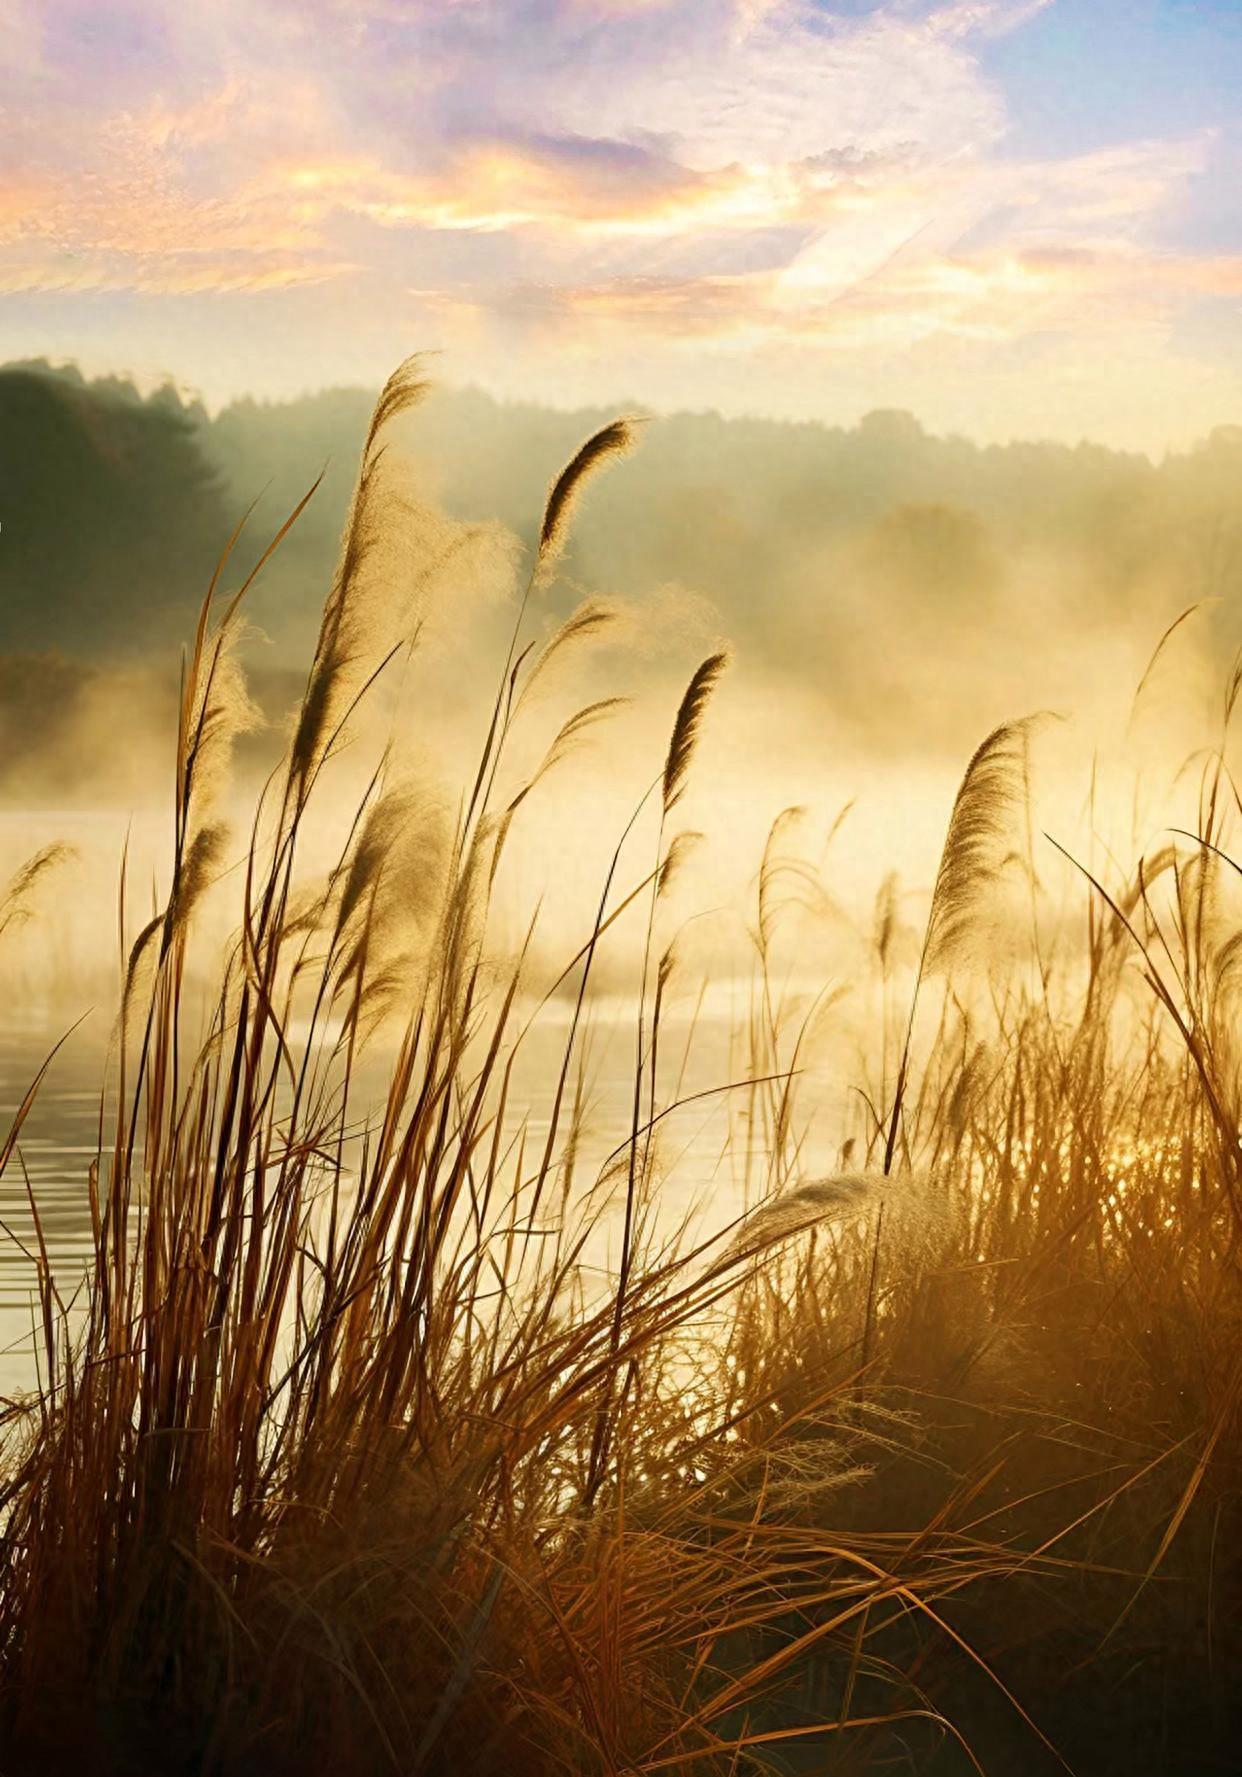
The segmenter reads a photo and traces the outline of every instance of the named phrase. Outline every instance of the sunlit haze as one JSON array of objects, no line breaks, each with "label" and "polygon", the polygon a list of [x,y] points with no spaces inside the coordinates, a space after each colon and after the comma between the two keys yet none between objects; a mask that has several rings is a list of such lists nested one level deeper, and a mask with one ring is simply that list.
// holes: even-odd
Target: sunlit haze
[{"label": "sunlit haze", "polygon": [[6,356],[69,356],[88,370],[173,378],[215,406],[238,394],[288,395],[342,382],[374,386],[413,345],[441,351],[443,378],[568,405],[607,400],[852,422],[873,407],[905,406],[931,427],[984,439],[1085,437],[1151,452],[1188,442],[1242,409],[1241,14],[1233,0],[306,0],[130,1],[10,0],[3,10],[4,113],[0,207],[0,340]]}]

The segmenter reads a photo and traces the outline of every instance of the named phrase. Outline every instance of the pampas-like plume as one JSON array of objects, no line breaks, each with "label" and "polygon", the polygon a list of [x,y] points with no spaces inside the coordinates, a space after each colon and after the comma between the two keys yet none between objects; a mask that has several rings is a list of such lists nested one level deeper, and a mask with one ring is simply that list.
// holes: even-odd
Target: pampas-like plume
[{"label": "pampas-like plume", "polygon": [[908,1251],[930,1250],[946,1231],[950,1210],[944,1191],[931,1189],[932,1180],[926,1172],[915,1170],[892,1175],[873,1168],[865,1170],[844,1170],[786,1188],[757,1206],[741,1221],[723,1255],[727,1261],[741,1254],[759,1254],[773,1244],[827,1223],[879,1210],[884,1219],[887,1236]]},{"label": "pampas-like plume", "polygon": [[[801,804],[785,808],[773,821],[763,850],[758,881],[758,939],[761,952],[765,954],[770,951],[779,925],[786,914],[805,914],[832,919],[843,919],[844,915],[827,890],[818,868],[806,859],[781,850],[781,844],[806,814]],[[848,811],[848,805],[834,825],[834,831]]]},{"label": "pampas-like plume", "polygon": [[360,829],[341,888],[331,949],[341,957],[341,977],[349,977],[364,958],[373,966],[390,963],[439,915],[444,891],[448,839],[442,812],[411,786],[403,785],[387,790],[371,807]]},{"label": "pampas-like plume", "polygon": [[818,1180],[807,1181],[763,1203],[746,1217],[726,1250],[726,1256],[761,1249],[792,1234],[806,1230],[827,1219],[832,1219],[862,1208],[891,1189],[893,1181],[876,1172],[843,1171]]},{"label": "pampas-like plume", "polygon": [[626,706],[629,700],[622,696],[610,696],[596,701],[574,712],[561,726],[528,788],[532,788],[571,752],[591,728]]},{"label": "pampas-like plume", "polygon": [[389,791],[379,798],[369,810],[360,828],[343,882],[337,913],[335,938],[339,939],[382,874],[386,862],[412,814],[410,796],[404,791]]},{"label": "pampas-like plume", "polygon": [[530,696],[533,690],[564,651],[582,641],[592,638],[615,622],[617,617],[616,607],[602,599],[592,598],[583,602],[560,627],[546,644],[528,675],[519,699],[519,704],[524,703]]},{"label": "pampas-like plume", "polygon": [[956,797],[936,877],[924,948],[923,974],[943,967],[958,953],[974,922],[980,891],[996,879],[1008,855],[1011,816],[1024,798],[1026,782],[1026,738],[1034,726],[1047,717],[1038,714],[998,726],[979,746],[968,765]]},{"label": "pampas-like plume", "polygon": [[669,889],[689,854],[703,840],[703,835],[696,831],[683,831],[673,839],[659,867],[656,888],[657,898],[662,897]]},{"label": "pampas-like plume", "polygon": [[525,800],[547,775],[567,758],[595,725],[610,718],[619,709],[625,707],[629,700],[621,695],[601,699],[576,711],[567,718],[555,736],[538,768],[513,796],[497,824],[493,859],[496,867],[514,817]]},{"label": "pampas-like plume", "polygon": [[0,898],[0,936],[10,929],[22,923],[32,915],[28,899],[45,875],[76,855],[73,847],[57,842],[43,848],[31,857],[14,873]]},{"label": "pampas-like plume", "polygon": [[682,794],[706,708],[716,684],[727,662],[727,653],[719,652],[705,659],[694,674],[683,697],[674,726],[663,776],[663,810],[667,816]]},{"label": "pampas-like plume", "polygon": [[228,841],[229,829],[225,822],[212,822],[201,827],[194,834],[183,861],[168,917],[172,930],[182,930],[188,925],[202,897],[218,875]]},{"label": "pampas-like plume", "polygon": [[885,876],[877,893],[874,916],[874,947],[883,972],[887,972],[899,921],[899,879],[895,871],[890,871]]},{"label": "pampas-like plume", "polygon": [[784,834],[804,817],[806,811],[804,805],[791,805],[782,810],[773,820],[765,843],[760,866],[758,884],[758,916],[761,948],[765,950],[769,947],[772,928],[771,895],[777,846]]},{"label": "pampas-like plume", "polygon": [[1212,962],[1216,991],[1228,1007],[1232,1008],[1238,984],[1242,977],[1242,932],[1234,932],[1216,949]]},{"label": "pampas-like plume", "polygon": [[318,766],[340,710],[360,687],[351,681],[366,678],[366,622],[356,609],[358,584],[370,559],[382,548],[386,537],[379,471],[384,457],[378,441],[387,424],[421,400],[428,386],[420,371],[420,359],[411,357],[387,381],[374,407],[360,471],[345,527],[340,558],[322,616],[319,637],[290,752],[291,779],[305,786]]},{"label": "pampas-like plume", "polygon": [[429,384],[422,372],[422,357],[415,353],[398,366],[385,383],[373,411],[363,455],[364,464],[371,456],[379,435],[392,420],[418,403],[427,392]]},{"label": "pampas-like plume", "polygon": [[144,982],[149,980],[151,967],[158,967],[168,953],[175,938],[186,930],[202,897],[218,877],[230,831],[226,823],[214,821],[199,828],[188,845],[166,908],[145,924],[131,946],[122,991],[121,1028],[126,1028],[129,1009]]},{"label": "pampas-like plume", "polygon": [[365,1016],[360,1035],[373,1031],[398,1004],[419,998],[427,970],[442,939],[441,928],[450,911],[449,872],[451,837],[443,810],[427,794],[411,784],[387,790],[371,808],[361,828],[344,878],[330,949],[335,961],[337,990],[347,987],[357,998],[357,1011]]},{"label": "pampas-like plume", "polygon": [[585,442],[554,483],[547,500],[539,537],[538,564],[541,569],[551,564],[562,546],[570,512],[577,496],[587,477],[606,461],[627,451],[633,442],[632,422],[620,418],[606,426]]},{"label": "pampas-like plume", "polygon": [[[967,936],[976,925],[980,895],[1003,870],[1012,850],[1007,842],[1011,816],[1028,791],[1027,739],[1032,728],[1047,717],[1044,712],[1002,725],[987,736],[972,756],[957,792],[936,877],[929,916],[914,985],[885,1143],[883,1173],[890,1175],[895,1161],[920,989],[926,976],[947,965],[958,955]],[[871,1324],[869,1305],[865,1349]],[[878,1256],[879,1228],[872,1269]]]},{"label": "pampas-like plume", "polygon": [[235,741],[263,727],[263,716],[250,695],[238,652],[245,628],[235,612],[228,616],[211,639],[209,663],[189,687],[182,769],[185,816],[189,821],[191,802],[198,825],[206,825],[205,813],[216,803],[226,783]]}]

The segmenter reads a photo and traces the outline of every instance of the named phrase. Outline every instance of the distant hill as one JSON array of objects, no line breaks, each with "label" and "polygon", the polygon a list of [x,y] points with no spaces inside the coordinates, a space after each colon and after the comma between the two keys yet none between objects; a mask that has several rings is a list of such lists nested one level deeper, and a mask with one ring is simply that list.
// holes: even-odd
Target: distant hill
[{"label": "distant hill", "polygon": [[[987,662],[987,694],[1005,715],[1025,657],[1055,637],[1066,658],[1090,652],[1123,628],[1147,644],[1185,603],[1209,593],[1226,596],[1213,644],[1225,651],[1241,633],[1234,609],[1242,550],[1242,428],[1221,428],[1194,450],[1157,462],[1095,446],[1024,443],[987,447],[929,435],[910,414],[878,411],[851,429],[679,413],[651,422],[637,451],[593,487],[576,522],[562,582],[544,604],[553,616],[586,590],[637,598],[668,587],[710,604],[713,624],[758,671],[824,690],[835,722],[886,746],[885,706],[927,711],[938,735],[979,726],[971,675]],[[343,388],[277,404],[238,400],[214,417],[166,389],[142,399],[125,380],[95,381],[39,364],[0,368],[0,657],[38,654],[92,665],[157,655],[162,662],[188,630],[217,553],[243,510],[259,501],[237,558],[244,567],[320,472],[323,485],[256,589],[251,615],[272,641],[262,670],[287,682],[307,649],[332,568],[372,394]],[[396,447],[411,460],[410,489],[460,516],[498,519],[530,541],[550,477],[607,413],[502,403],[476,390],[437,390],[402,424]],[[1108,648],[1091,671],[1110,671]]]},{"label": "distant hill", "polygon": [[85,382],[73,372],[49,373],[45,365],[0,368],[0,653],[53,647],[76,656],[105,656],[153,647],[166,648],[183,634],[227,528],[225,483],[204,452],[205,415],[163,391],[143,401],[125,381]]},{"label": "distant hill", "polygon": [[[1101,447],[1032,443],[979,447],[965,439],[931,437],[908,413],[876,412],[851,429],[694,414],[663,416],[646,427],[639,450],[599,484],[577,522],[567,569],[582,586],[634,595],[671,582],[711,599],[725,631],[776,661],[791,647],[817,655],[846,646],[859,623],[874,626],[887,612],[900,622],[956,626],[1015,600],[1030,569],[1093,621],[1172,597],[1218,590],[1242,559],[1242,428],[1222,428],[1200,447],[1159,464]],[[286,404],[235,403],[204,427],[204,451],[238,504],[264,490],[261,511],[271,526],[326,466],[325,482],[273,578],[264,621],[297,621],[308,585],[334,551],[370,401],[359,391],[331,391]],[[530,542],[550,478],[586,435],[614,414],[498,402],[480,392],[439,390],[405,422],[401,442],[416,458],[418,484],[457,516],[498,518]]]},{"label": "distant hill", "polygon": [[[962,438],[934,438],[905,412],[875,412],[853,429],[697,414],[671,414],[646,427],[641,448],[595,491],[576,528],[571,568],[578,580],[630,592],[673,580],[713,599],[727,627],[776,639],[797,615],[822,622],[880,578],[890,594],[941,608],[1003,593],[1008,567],[1033,555],[1088,577],[1100,611],[1192,573],[1211,578],[1242,556],[1242,428],[1222,428],[1195,450],[1159,463],[1096,446],[1032,443],[979,447]],[[123,379],[86,382],[77,373],[37,364],[0,367],[0,576],[5,624],[0,647],[54,645],[88,652],[160,644],[183,623],[231,526],[257,498],[250,548],[256,549],[322,471],[323,485],[273,565],[264,617],[299,632],[307,627],[331,568],[373,395],[365,390],[336,389],[284,403],[233,402],[213,419],[166,388],[144,399]],[[550,477],[586,434],[613,414],[498,402],[476,390],[436,390],[403,426],[400,444],[414,456],[418,487],[457,515],[496,518],[530,539]],[[825,581],[823,556],[849,548],[847,583]]]}]

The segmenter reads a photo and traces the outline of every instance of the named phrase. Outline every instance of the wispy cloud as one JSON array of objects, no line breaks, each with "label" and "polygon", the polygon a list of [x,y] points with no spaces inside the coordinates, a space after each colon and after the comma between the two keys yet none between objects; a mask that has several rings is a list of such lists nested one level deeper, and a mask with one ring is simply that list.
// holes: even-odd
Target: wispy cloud
[{"label": "wispy cloud", "polygon": [[929,28],[947,35],[968,37],[978,34],[988,36],[1001,36],[1017,30],[1054,4],[1056,0],[951,0],[937,8],[928,17]]},{"label": "wispy cloud", "polygon": [[[988,45],[1055,13],[1057,0],[877,0],[841,8],[814,0],[258,0],[191,9],[169,0],[33,0],[15,7],[9,49],[27,98],[0,154],[0,290],[264,297],[279,328],[281,293],[297,287],[349,288],[390,319],[406,303],[410,330],[429,324],[446,345],[467,348],[572,326],[582,353],[657,340],[702,354],[702,391],[711,398],[713,350],[899,349],[938,335],[1003,343],[1052,332],[1084,349],[1101,329],[1174,323],[1180,303],[1236,296],[1236,259],[1177,249],[1173,224],[1182,193],[1208,166],[1215,142],[1208,130],[1035,158],[1008,152],[1006,95],[989,71]],[[377,369],[398,342],[376,341]]]}]

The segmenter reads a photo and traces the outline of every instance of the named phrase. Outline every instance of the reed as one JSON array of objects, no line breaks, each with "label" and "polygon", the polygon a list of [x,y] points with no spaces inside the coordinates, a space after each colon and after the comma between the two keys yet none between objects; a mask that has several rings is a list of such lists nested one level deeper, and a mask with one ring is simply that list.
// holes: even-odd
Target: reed
[{"label": "reed", "polygon": [[[1207,880],[1229,864],[1221,775],[1205,789],[1205,826],[1176,856],[1173,912],[1157,909],[1151,867],[1128,886],[1085,885],[1096,906],[1082,992],[995,981],[985,1016],[949,990],[928,1052],[889,1038],[841,1169],[808,1179],[799,1063],[830,995],[797,1006],[774,985],[771,951],[786,905],[831,898],[818,873],[765,856],[757,887],[755,1009],[736,1041],[762,1171],[754,1207],[712,1238],[660,1215],[659,1041],[673,944],[653,963],[659,905],[693,835],[670,835],[724,657],[713,654],[692,678],[650,781],[661,819],[655,861],[634,868],[622,835],[589,934],[560,974],[574,1007],[540,1105],[514,1102],[530,1030],[528,949],[498,966],[488,946],[490,896],[527,792],[616,707],[596,698],[567,720],[526,785],[500,796],[503,763],[537,675],[609,616],[588,605],[537,656],[521,637],[532,588],[550,574],[584,480],[631,442],[623,422],[591,439],[551,488],[532,577],[455,824],[378,765],[325,880],[307,885],[300,854],[328,763],[393,650],[416,644],[418,620],[377,640],[366,605],[385,534],[384,432],[422,387],[410,365],[382,393],[288,756],[263,790],[243,853],[240,926],[216,979],[204,1034],[194,1036],[185,968],[196,908],[228,857],[217,789],[231,739],[248,717],[234,661],[246,585],[221,605],[216,575],[183,674],[170,885],[164,906],[130,946],[111,1069],[114,1109],[87,1175],[94,1252],[82,1289],[66,1299],[39,1235],[40,1388],[4,1405],[0,1498],[0,1726],[6,1771],[676,1773],[1060,1768],[1061,1753],[1103,1773],[1131,1742],[1089,1729],[1120,1694],[1167,1771],[1212,1770],[1241,1656],[1235,1627],[1240,1351],[1238,1070],[1229,1013],[1238,949]],[[994,734],[969,766],[951,823],[914,993],[969,951],[976,891],[1022,800],[1024,729]],[[590,985],[602,943],[633,908],[648,918],[636,1002],[632,1112],[598,1177],[579,1184]],[[399,1029],[379,1106],[361,1102],[360,1056],[381,1016]],[[877,917],[877,976],[888,980],[898,903],[890,884]],[[594,1263],[618,1189],[625,1222],[605,1281]],[[26,907],[52,857],[32,863],[5,905]],[[0,1168],[18,1164],[29,1095],[0,1151]],[[1122,1018],[1137,979],[1149,993],[1139,1015]]]}]

